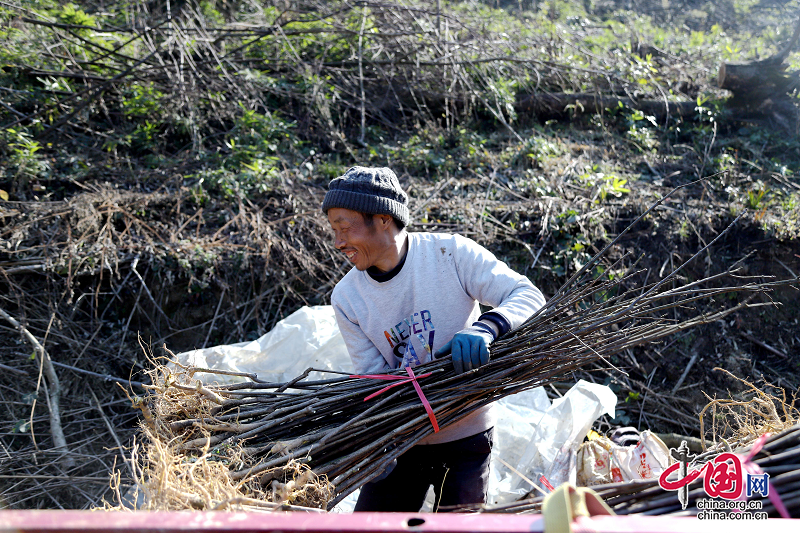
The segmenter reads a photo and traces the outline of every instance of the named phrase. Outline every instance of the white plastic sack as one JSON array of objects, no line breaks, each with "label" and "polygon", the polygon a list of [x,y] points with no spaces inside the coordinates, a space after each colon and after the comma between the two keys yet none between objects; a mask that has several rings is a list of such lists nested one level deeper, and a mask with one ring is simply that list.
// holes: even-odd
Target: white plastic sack
[{"label": "white plastic sack", "polygon": [[[577,450],[595,420],[604,413],[614,416],[617,397],[609,387],[581,380],[561,398],[554,400],[551,406],[537,423],[526,450],[516,464],[517,471],[539,485],[542,474],[554,488],[565,482],[576,483],[576,456]],[[532,486],[518,475],[513,485],[513,492],[521,496],[532,490]]]},{"label": "white plastic sack", "polygon": [[494,437],[489,484],[488,504],[495,504],[513,501],[523,495],[514,490],[515,482],[519,480],[519,476],[503,463],[507,463],[513,467],[518,464],[531,440],[539,420],[550,407],[550,401],[544,389],[539,387],[503,398],[495,403],[496,424],[494,430]]},{"label": "white plastic sack", "polygon": [[[309,368],[347,372],[353,372],[353,367],[340,332],[336,323],[332,306],[303,307],[278,323],[271,331],[254,341],[195,350],[178,354],[177,359],[183,365],[255,374],[262,380],[273,382],[284,382],[292,380]],[[221,384],[244,381],[242,377],[199,373],[194,377],[207,382],[215,381]],[[312,372],[307,380],[330,379],[332,375]]]}]

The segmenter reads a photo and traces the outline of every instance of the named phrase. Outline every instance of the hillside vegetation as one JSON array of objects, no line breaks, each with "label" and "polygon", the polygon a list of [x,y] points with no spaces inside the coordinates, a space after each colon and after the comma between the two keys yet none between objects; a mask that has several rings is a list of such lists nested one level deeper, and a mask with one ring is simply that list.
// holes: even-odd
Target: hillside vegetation
[{"label": "hillside vegetation", "polygon": [[[800,273],[800,148],[797,101],[796,4],[779,0],[416,1],[386,2],[204,0],[100,1],[9,0],[0,3],[0,397],[0,507],[85,508],[112,497],[107,474],[121,465],[139,416],[129,399],[141,394],[149,356],[256,339],[300,306],[328,304],[330,291],[349,266],[334,248],[320,205],[329,181],[354,164],[391,166],[411,197],[412,231],[456,231],[475,239],[551,294],[592,255],[658,198],[684,186],[628,234],[613,256],[630,251],[655,280],[684,262],[744,212],[744,218],[681,274],[690,281],[740,264],[743,275],[793,277]],[[603,419],[601,430],[621,424],[698,436],[697,414],[712,396],[742,395],[742,383],[712,369],[718,366],[790,400],[800,383],[797,292],[786,287],[773,295],[779,307],[759,306],[657,345],[629,351],[611,363],[628,374],[602,367],[588,368],[582,377],[611,385],[621,397],[617,420]],[[759,62],[762,75],[740,92],[720,89],[719,66]],[[21,337],[16,321],[31,334]]]}]

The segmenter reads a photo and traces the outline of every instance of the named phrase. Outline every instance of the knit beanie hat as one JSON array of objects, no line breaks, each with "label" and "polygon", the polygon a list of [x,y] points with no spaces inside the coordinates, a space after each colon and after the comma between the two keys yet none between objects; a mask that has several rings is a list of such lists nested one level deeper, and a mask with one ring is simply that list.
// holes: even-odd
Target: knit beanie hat
[{"label": "knit beanie hat", "polygon": [[363,167],[355,166],[346,171],[344,175],[332,180],[329,185],[329,189],[323,201],[322,209],[326,214],[330,208],[343,208],[367,214],[387,214],[400,221],[405,225],[409,225],[410,217],[408,207],[408,197],[402,189],[395,174],[391,169],[384,167]]}]

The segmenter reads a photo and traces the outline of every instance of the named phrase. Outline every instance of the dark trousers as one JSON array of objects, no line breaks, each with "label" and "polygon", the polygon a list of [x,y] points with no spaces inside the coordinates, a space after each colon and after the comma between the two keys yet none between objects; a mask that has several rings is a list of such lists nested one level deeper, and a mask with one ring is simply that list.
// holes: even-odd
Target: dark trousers
[{"label": "dark trousers", "polygon": [[377,512],[419,512],[428,490],[432,484],[436,495],[434,508],[468,504],[485,503],[488,489],[490,455],[492,446],[493,428],[467,438],[447,443],[415,446],[397,459],[397,464],[387,477],[363,485],[354,512],[372,511]]}]

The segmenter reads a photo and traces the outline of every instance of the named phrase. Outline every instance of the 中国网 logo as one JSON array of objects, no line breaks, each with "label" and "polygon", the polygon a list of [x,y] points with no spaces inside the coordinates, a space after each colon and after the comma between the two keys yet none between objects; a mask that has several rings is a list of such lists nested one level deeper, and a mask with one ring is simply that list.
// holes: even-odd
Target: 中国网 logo
[{"label": "\u4e2d\u56fd\u7f51 logo", "polygon": [[[737,518],[766,518],[767,512],[750,512],[750,510],[761,510],[761,500],[749,502],[746,500],[757,493],[764,497],[769,497],[769,474],[762,472],[757,473],[747,472],[739,455],[729,452],[720,453],[698,468],[689,469],[695,455],[690,453],[685,440],[678,449],[670,449],[670,454],[676,462],[663,471],[658,480],[661,488],[670,491],[676,491],[683,510],[687,508],[689,485],[702,477],[704,491],[710,499],[698,500],[697,507],[700,511],[698,518],[719,518],[730,517],[723,510],[742,511],[741,515],[736,515]],[[669,480],[677,472],[677,477]]]}]

